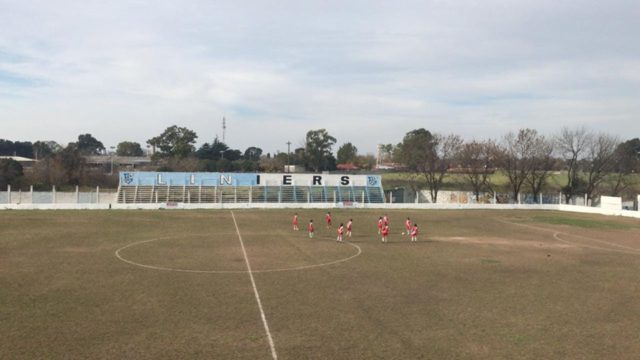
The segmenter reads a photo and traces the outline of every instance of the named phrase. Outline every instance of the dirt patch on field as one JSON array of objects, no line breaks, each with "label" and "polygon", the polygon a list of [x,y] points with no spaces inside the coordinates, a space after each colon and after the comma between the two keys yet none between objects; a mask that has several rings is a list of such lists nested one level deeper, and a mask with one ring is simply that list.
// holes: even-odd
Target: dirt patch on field
[{"label": "dirt patch on field", "polygon": [[541,241],[521,240],[492,237],[466,237],[455,236],[451,237],[434,237],[432,240],[436,242],[448,242],[465,244],[484,245],[514,246],[520,247],[541,248],[571,248],[576,247],[569,244],[554,242],[550,242],[547,240]]}]

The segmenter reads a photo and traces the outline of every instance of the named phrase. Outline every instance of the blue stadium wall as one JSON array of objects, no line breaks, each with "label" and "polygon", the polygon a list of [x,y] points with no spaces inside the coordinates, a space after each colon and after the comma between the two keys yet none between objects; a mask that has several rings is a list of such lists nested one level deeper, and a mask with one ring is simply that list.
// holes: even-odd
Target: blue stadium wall
[{"label": "blue stadium wall", "polygon": [[337,202],[379,203],[385,202],[380,175],[321,174],[267,173],[205,173],[201,172],[187,173],[163,172],[121,172],[118,196],[118,203],[146,203],[179,202],[187,203],[274,202],[284,203]]}]

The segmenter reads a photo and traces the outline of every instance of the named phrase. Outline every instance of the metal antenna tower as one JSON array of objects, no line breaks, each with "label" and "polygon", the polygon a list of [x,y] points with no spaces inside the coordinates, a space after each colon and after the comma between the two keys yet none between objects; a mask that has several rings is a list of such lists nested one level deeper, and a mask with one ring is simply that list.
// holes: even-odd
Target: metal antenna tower
[{"label": "metal antenna tower", "polygon": [[226,121],[225,117],[223,117],[222,126],[222,131],[223,129],[222,136],[222,142],[225,143],[227,142],[225,141],[226,135]]}]

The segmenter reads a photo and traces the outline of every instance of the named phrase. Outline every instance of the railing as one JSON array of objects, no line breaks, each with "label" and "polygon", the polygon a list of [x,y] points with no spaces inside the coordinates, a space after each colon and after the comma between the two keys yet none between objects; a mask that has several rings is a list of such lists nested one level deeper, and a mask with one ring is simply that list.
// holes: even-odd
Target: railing
[{"label": "railing", "polygon": [[350,186],[339,187],[333,186],[320,187],[306,186],[219,186],[174,186],[166,185],[144,186],[135,186],[121,186],[118,190],[117,203],[129,204],[144,203],[253,203],[263,202],[268,203],[340,203],[344,202],[357,203],[383,203],[383,196],[381,188],[373,188]]}]

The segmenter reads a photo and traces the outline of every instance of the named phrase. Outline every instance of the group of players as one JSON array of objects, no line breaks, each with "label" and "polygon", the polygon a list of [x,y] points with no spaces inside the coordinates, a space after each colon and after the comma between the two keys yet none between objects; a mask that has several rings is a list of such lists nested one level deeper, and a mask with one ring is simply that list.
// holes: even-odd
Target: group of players
[{"label": "group of players", "polygon": [[[387,242],[390,230],[389,225],[389,217],[386,215],[379,217],[377,224],[378,231],[378,235],[381,235],[381,240],[384,244]],[[351,239],[352,233],[353,220],[350,218],[345,227],[344,223],[340,223],[337,229],[337,235],[336,242],[343,242],[343,238],[346,229],[346,236]],[[410,235],[411,242],[416,242],[418,235],[418,226],[416,222],[412,224],[411,220],[408,216],[405,222],[405,231],[401,235]],[[310,220],[307,229],[309,238],[313,238],[315,234],[315,227],[312,219]],[[299,221],[298,214],[295,212],[293,219],[293,231],[299,231]],[[330,211],[325,216],[325,221],[327,229],[332,228],[332,216]]]}]

